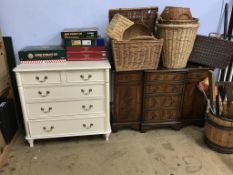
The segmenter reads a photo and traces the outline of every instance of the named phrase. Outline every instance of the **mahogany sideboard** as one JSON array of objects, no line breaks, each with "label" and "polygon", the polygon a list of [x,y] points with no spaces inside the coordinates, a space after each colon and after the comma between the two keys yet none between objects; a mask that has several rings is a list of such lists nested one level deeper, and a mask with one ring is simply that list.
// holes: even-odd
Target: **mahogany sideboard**
[{"label": "mahogany sideboard", "polygon": [[123,128],[130,128],[143,131],[144,132],[151,128],[166,127],[171,127],[175,129],[179,129],[186,125],[192,124],[203,125],[206,108],[206,101],[204,97],[197,87],[198,83],[205,78],[208,77],[208,71],[212,68],[190,66],[184,69],[168,69],[160,68],[157,70],[137,71],[121,72],[113,72],[113,96],[112,115],[111,122],[113,131]]}]

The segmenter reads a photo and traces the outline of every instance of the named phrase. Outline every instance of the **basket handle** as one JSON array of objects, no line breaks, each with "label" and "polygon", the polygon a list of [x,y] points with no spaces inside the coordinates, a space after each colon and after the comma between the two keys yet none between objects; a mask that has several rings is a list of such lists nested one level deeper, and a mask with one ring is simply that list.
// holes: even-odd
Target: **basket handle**
[{"label": "basket handle", "polygon": [[135,37],[130,39],[131,40],[157,40],[155,37],[151,36],[139,36]]}]

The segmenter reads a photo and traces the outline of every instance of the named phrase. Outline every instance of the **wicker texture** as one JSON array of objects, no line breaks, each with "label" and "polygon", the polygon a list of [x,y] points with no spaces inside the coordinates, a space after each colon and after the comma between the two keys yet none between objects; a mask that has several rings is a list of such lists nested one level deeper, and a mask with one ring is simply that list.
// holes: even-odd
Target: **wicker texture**
[{"label": "wicker texture", "polygon": [[212,115],[214,114],[209,113],[205,127],[205,137],[210,141],[216,145],[221,147],[222,148],[232,149],[233,152],[233,120],[226,120],[222,118]]},{"label": "wicker texture", "polygon": [[162,48],[163,40],[152,39],[144,38],[144,37],[140,39],[121,41],[112,41],[112,46],[114,62],[116,71],[127,71],[140,70],[153,69],[157,69],[160,57],[160,55]]},{"label": "wicker texture", "polygon": [[111,20],[115,14],[120,14],[124,16],[137,24],[142,24],[148,27],[151,32],[154,32],[155,28],[156,21],[158,14],[158,7],[145,7],[143,8],[129,8],[111,9],[109,12],[109,21],[111,21]]},{"label": "wicker texture", "polygon": [[196,63],[208,66],[216,67],[221,68],[226,68],[230,63],[231,59],[233,55],[233,42],[217,38],[204,36],[198,35],[195,41],[194,47],[189,59],[190,62]]},{"label": "wicker texture", "polygon": [[118,40],[122,40],[124,31],[128,28],[134,24],[135,23],[121,15],[117,14],[116,14],[111,21],[106,30],[106,34],[111,38],[120,41]]},{"label": "wicker texture", "polygon": [[152,35],[148,28],[145,26],[141,24],[135,24],[133,25],[127,29],[125,31],[123,35],[123,40],[129,40],[136,37],[143,36],[152,36]]},{"label": "wicker texture", "polygon": [[187,23],[188,24],[158,24],[159,33],[159,37],[164,39],[163,51],[162,52],[163,63],[164,67],[169,68],[182,68],[186,67],[187,63],[193,47],[199,25],[200,24],[196,23],[191,24]]},{"label": "wicker texture", "polygon": [[165,7],[164,11],[162,12],[161,17],[166,20],[188,20],[192,19],[192,15],[190,9],[191,8],[175,7]]}]

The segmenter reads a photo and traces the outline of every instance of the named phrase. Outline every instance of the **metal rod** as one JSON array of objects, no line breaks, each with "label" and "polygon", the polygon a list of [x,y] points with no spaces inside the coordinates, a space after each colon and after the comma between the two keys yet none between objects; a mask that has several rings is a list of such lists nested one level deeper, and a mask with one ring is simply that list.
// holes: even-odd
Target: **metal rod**
[{"label": "metal rod", "polygon": [[224,18],[224,39],[228,38],[227,37],[227,33],[228,27],[227,28],[228,22],[228,3],[226,3],[225,6],[224,15],[225,13]]}]

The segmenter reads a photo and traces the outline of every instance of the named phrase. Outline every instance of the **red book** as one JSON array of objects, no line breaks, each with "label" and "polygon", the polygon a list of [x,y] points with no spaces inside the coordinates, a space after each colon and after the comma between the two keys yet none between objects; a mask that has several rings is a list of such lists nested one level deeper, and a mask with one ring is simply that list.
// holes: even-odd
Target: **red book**
[{"label": "red book", "polygon": [[69,61],[88,61],[86,60],[92,61],[103,60],[107,59],[107,53],[106,51],[98,52],[93,52],[89,53],[91,52],[85,53],[75,52],[71,52],[67,51],[67,58],[65,58]]},{"label": "red book", "polygon": [[85,53],[97,52],[97,51],[99,52],[106,51],[106,48],[101,46],[92,46],[90,47],[86,46],[88,47],[84,46],[74,46],[70,47],[66,47],[67,52],[77,52],[82,53],[80,52]]}]

